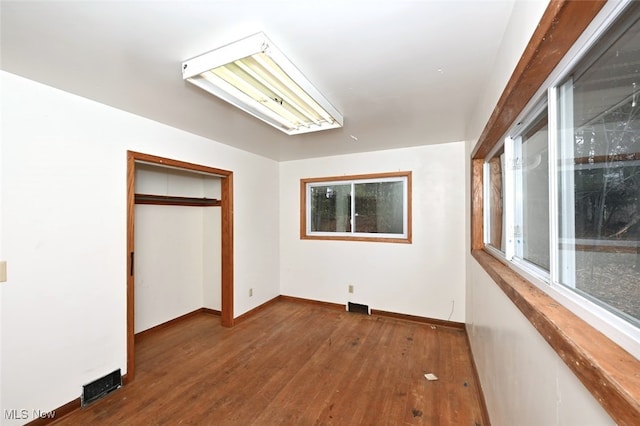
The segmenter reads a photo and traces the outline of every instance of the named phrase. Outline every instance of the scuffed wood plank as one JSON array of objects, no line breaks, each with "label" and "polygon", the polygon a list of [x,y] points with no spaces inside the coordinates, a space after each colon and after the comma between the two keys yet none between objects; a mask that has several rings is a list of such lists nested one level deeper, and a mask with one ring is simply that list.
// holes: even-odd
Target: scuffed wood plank
[{"label": "scuffed wood plank", "polygon": [[[160,328],[149,334],[136,345],[137,379],[84,409],[76,411],[61,420],[59,424],[209,424],[243,425],[304,424],[402,424],[406,422],[415,425],[452,424],[488,425],[475,378],[465,331],[382,316],[348,313],[335,307],[278,298],[231,328],[222,327],[218,318],[207,313],[189,315],[169,326]],[[429,371],[438,375],[439,381],[427,381],[423,375]]]}]

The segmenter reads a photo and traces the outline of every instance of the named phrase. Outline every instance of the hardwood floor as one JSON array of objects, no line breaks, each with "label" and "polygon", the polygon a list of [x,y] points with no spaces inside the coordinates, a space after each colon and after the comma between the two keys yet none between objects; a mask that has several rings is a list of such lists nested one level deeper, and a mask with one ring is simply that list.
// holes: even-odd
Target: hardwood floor
[{"label": "hardwood floor", "polygon": [[[173,425],[177,424],[254,425],[486,425],[464,331],[386,317],[355,314],[316,305],[289,301],[277,301],[231,329],[220,327],[220,317],[204,313],[190,317],[173,326],[150,333],[136,342],[136,380],[87,407],[59,420],[57,425]],[[423,374],[435,373],[439,380],[427,381]]]}]

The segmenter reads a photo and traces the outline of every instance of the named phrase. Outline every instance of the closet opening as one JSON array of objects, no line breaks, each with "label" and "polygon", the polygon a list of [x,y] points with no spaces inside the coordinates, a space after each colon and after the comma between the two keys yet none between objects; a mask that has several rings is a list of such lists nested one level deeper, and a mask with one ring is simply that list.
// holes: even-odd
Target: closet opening
[{"label": "closet opening", "polygon": [[[127,151],[127,365],[127,373],[124,378],[125,384],[133,381],[135,374],[135,334],[140,327],[151,328],[159,315],[151,309],[142,309],[147,324],[136,324],[136,248],[135,243],[137,230],[142,235],[153,235],[152,227],[172,222],[177,210],[170,206],[180,206],[185,209],[179,216],[184,223],[194,225],[200,217],[203,230],[214,229],[219,233],[219,239],[214,242],[202,235],[202,271],[197,272],[202,274],[202,309],[210,309],[212,304],[220,306],[221,326],[230,327],[234,326],[233,303],[233,175],[231,171],[136,152]],[[210,287],[207,291],[204,277],[220,273],[212,278],[219,283],[220,294],[212,294]],[[149,220],[149,208],[158,207],[165,216]],[[173,253],[182,258],[178,260],[188,267],[191,258],[178,250]],[[145,215],[145,222],[136,227],[136,205],[145,210],[139,210],[138,215]],[[166,189],[159,190],[158,176],[166,176]],[[198,240],[198,230],[192,226],[184,231]],[[185,190],[193,182],[200,182],[201,191]],[[138,259],[150,265],[149,253],[145,253],[146,258]],[[181,236],[178,232],[172,237],[178,245]],[[218,273],[208,266],[219,264]],[[204,256],[216,256],[208,261]],[[189,207],[203,207],[204,209],[189,209]],[[194,303],[192,294],[189,303]],[[164,253],[159,250],[158,257]],[[197,211],[203,212],[199,217]],[[141,190],[136,194],[136,188]],[[139,291],[144,292],[139,285]]]}]

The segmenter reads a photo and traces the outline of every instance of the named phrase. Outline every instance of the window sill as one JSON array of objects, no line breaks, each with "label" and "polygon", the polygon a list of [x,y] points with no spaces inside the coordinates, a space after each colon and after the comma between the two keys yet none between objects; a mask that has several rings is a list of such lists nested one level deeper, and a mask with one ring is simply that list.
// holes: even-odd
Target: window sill
[{"label": "window sill", "polygon": [[300,238],[302,240],[319,240],[342,241],[350,241],[373,242],[394,243],[398,243],[411,244],[412,242],[410,238],[396,238],[374,237],[365,237],[333,236],[325,236],[305,235],[301,235]]},{"label": "window sill", "polygon": [[472,255],[569,367],[615,421],[622,425],[640,425],[640,361],[573,313],[484,250],[473,250]]}]

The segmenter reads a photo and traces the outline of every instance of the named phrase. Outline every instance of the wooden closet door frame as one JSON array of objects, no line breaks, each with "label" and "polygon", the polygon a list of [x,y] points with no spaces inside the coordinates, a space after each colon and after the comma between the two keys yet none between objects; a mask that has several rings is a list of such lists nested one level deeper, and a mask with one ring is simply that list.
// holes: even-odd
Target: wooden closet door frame
[{"label": "wooden closet door frame", "polygon": [[127,294],[127,371],[125,379],[125,384],[133,381],[135,374],[135,345],[134,318],[135,296],[134,285],[135,279],[134,275],[135,249],[134,235],[135,217],[135,179],[136,163],[150,164],[188,171],[193,171],[213,175],[221,178],[221,302],[221,326],[232,327],[234,323],[233,303],[234,299],[233,248],[233,172],[226,170],[131,151],[127,151]]}]

